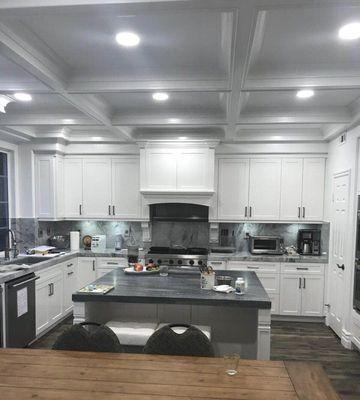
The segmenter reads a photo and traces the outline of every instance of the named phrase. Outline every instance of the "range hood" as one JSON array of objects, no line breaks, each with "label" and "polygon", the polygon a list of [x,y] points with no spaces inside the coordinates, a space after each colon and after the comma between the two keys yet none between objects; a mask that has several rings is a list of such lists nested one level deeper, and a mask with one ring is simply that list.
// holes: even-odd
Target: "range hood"
[{"label": "range hood", "polygon": [[209,207],[204,205],[193,204],[185,203],[162,203],[158,204],[150,204],[150,221],[161,221],[184,222],[208,222],[209,218]]}]

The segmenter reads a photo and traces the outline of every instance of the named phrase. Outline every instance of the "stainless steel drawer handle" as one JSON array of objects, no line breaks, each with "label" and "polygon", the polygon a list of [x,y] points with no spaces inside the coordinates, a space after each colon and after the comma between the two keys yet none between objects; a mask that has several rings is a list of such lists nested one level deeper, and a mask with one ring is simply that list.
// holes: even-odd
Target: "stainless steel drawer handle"
[{"label": "stainless steel drawer handle", "polygon": [[110,265],[119,265],[119,263],[115,262],[108,262],[105,264]]},{"label": "stainless steel drawer handle", "polygon": [[295,269],[300,270],[309,270],[309,268],[307,267],[298,267]]},{"label": "stainless steel drawer handle", "polygon": [[222,265],[222,261],[211,261],[210,263],[214,265]]},{"label": "stainless steel drawer handle", "polygon": [[73,263],[69,264],[67,266],[68,268],[73,266]]},{"label": "stainless steel drawer handle", "polygon": [[75,273],[72,271],[70,272],[68,272],[67,275],[69,276]]},{"label": "stainless steel drawer handle", "polygon": [[248,269],[256,269],[256,270],[260,268],[261,267],[255,266],[248,266]]},{"label": "stainless steel drawer handle", "polygon": [[23,285],[36,280],[40,279],[40,277],[34,277],[22,282],[9,286],[9,288],[15,288]]}]

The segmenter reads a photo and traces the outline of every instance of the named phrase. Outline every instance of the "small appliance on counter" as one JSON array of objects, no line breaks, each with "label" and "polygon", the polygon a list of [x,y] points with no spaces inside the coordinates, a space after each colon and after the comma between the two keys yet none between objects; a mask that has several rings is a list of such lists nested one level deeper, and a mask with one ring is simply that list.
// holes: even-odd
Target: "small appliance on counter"
[{"label": "small appliance on counter", "polygon": [[279,236],[248,236],[249,253],[256,255],[282,255],[285,253],[284,242],[283,238]]},{"label": "small appliance on counter", "polygon": [[124,247],[125,242],[124,238],[122,234],[118,234],[117,236],[116,234],[115,246],[115,250],[122,250]]},{"label": "small appliance on counter", "polygon": [[314,229],[302,229],[298,231],[298,253],[302,255],[319,256],[321,255],[321,231]]},{"label": "small appliance on counter", "polygon": [[96,252],[100,252],[105,251],[106,247],[106,235],[95,235],[92,237],[91,246],[91,251]]}]

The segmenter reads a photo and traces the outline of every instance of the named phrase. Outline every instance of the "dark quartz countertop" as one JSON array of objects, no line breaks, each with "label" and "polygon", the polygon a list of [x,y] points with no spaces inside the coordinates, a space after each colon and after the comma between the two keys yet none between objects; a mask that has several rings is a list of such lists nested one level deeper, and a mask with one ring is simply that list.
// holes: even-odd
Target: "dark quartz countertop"
[{"label": "dark quartz countertop", "polygon": [[252,308],[271,309],[271,302],[261,283],[254,272],[250,271],[215,271],[220,275],[227,275],[232,276],[234,280],[240,276],[245,279],[247,286],[247,292],[243,295],[237,295],[233,292],[229,294],[219,293],[212,290],[205,290],[200,288],[200,274],[169,274],[166,278],[159,275],[127,275],[123,270],[117,269],[94,281],[94,284],[102,284],[113,285],[116,287],[106,294],[82,293],[74,293],[72,297],[74,302],[114,302],[137,303],[175,304],[231,306],[246,308]]}]

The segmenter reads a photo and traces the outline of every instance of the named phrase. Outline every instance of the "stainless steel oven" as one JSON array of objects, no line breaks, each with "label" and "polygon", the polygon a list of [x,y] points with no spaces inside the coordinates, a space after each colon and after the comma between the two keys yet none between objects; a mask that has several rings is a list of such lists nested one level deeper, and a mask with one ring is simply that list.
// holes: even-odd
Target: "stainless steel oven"
[{"label": "stainless steel oven", "polygon": [[251,254],[261,254],[280,255],[284,254],[284,242],[282,237],[278,236],[250,236],[248,240],[249,246],[249,250]]}]

